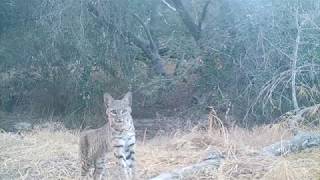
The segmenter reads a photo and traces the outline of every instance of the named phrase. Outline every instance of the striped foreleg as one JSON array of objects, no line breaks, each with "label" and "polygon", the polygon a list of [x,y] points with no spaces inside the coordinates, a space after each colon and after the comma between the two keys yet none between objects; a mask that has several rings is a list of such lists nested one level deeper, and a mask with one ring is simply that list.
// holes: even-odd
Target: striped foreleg
[{"label": "striped foreleg", "polygon": [[121,180],[130,180],[128,173],[128,167],[126,161],[125,140],[118,138],[117,139],[113,141],[114,156],[115,156],[118,168],[119,175]]},{"label": "striped foreleg", "polygon": [[128,170],[128,174],[131,180],[132,179],[133,179],[135,175],[135,137],[133,136],[129,138],[126,148],[125,153],[126,151],[126,163]]}]

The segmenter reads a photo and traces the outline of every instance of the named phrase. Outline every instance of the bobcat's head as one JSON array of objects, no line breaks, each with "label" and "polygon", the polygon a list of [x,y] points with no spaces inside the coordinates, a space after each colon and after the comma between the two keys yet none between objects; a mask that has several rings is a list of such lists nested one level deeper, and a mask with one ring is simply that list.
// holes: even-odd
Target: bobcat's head
[{"label": "bobcat's head", "polygon": [[104,104],[106,108],[106,114],[108,118],[110,124],[112,128],[119,130],[127,130],[132,127],[133,127],[133,121],[131,116],[131,112],[132,96],[131,92],[128,92],[122,99],[118,100],[113,99],[113,98],[110,94],[106,93],[104,95]]}]

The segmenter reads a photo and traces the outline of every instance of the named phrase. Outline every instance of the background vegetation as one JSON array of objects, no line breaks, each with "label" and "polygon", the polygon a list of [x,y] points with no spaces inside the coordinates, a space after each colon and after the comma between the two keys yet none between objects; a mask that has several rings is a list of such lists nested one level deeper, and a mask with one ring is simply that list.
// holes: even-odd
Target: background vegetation
[{"label": "background vegetation", "polygon": [[188,0],[80,0],[2,0],[0,4],[0,112],[0,116],[13,113],[43,117],[61,117],[68,127],[76,127],[86,123],[95,124],[103,119],[102,95],[106,90],[118,98],[130,89],[134,93],[133,114],[136,118],[154,117],[157,113],[165,116],[176,115],[199,115],[208,106],[213,106],[223,114],[229,106],[232,120],[239,124],[269,123],[272,119],[288,111],[317,104],[320,100],[319,88],[320,40],[320,2],[316,0]]}]

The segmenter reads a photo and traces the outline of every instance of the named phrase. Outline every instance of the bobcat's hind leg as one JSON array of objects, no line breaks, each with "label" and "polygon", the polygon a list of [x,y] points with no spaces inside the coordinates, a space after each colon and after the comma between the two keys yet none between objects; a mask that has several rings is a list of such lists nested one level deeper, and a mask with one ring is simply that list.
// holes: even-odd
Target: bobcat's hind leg
[{"label": "bobcat's hind leg", "polygon": [[96,180],[106,180],[107,178],[107,161],[106,154],[102,154],[104,155],[101,155],[101,157],[97,158],[96,162],[95,160],[94,168],[93,179]]},{"label": "bobcat's hind leg", "polygon": [[89,173],[90,165],[86,158],[82,157],[81,158],[81,167],[80,172],[81,170],[80,175],[80,180],[86,180],[86,177],[87,179]]}]

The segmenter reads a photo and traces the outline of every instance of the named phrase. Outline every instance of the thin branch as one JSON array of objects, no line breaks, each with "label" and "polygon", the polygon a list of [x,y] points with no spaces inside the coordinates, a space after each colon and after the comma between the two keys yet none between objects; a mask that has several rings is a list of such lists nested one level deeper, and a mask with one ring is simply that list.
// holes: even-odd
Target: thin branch
[{"label": "thin branch", "polygon": [[155,44],[149,28],[148,28],[139,16],[135,14],[132,15],[138,20],[138,21],[142,26],[147,35],[147,37],[149,41],[149,46],[153,49],[157,49],[156,45]]},{"label": "thin branch", "polygon": [[169,4],[166,0],[161,0],[162,2],[163,3],[170,9],[174,11],[176,11],[176,8],[175,8]]},{"label": "thin branch", "polygon": [[293,52],[292,65],[291,73],[292,77],[291,85],[292,95],[292,99],[295,111],[296,110],[300,109],[299,108],[296,91],[296,76],[297,72],[296,71],[297,67],[298,55],[299,48],[301,36],[301,29],[299,21],[299,12],[298,8],[296,8],[295,17],[295,21],[297,33],[296,38],[295,44]]},{"label": "thin branch", "polygon": [[271,46],[279,52],[285,56],[289,59],[292,60],[292,57],[279,48],[277,47],[275,47],[277,46],[273,44],[270,40],[265,37],[262,38],[267,41],[270,45]]},{"label": "thin branch", "polygon": [[90,13],[94,16],[99,24],[105,27],[105,28],[109,28],[114,31],[120,34],[120,36],[128,38],[130,42],[134,44],[138,47],[142,49],[144,51],[148,51],[148,46],[147,41],[138,37],[132,33],[128,31],[122,32],[124,31],[119,30],[115,25],[107,21],[99,12],[90,2],[88,5],[88,9]]}]

